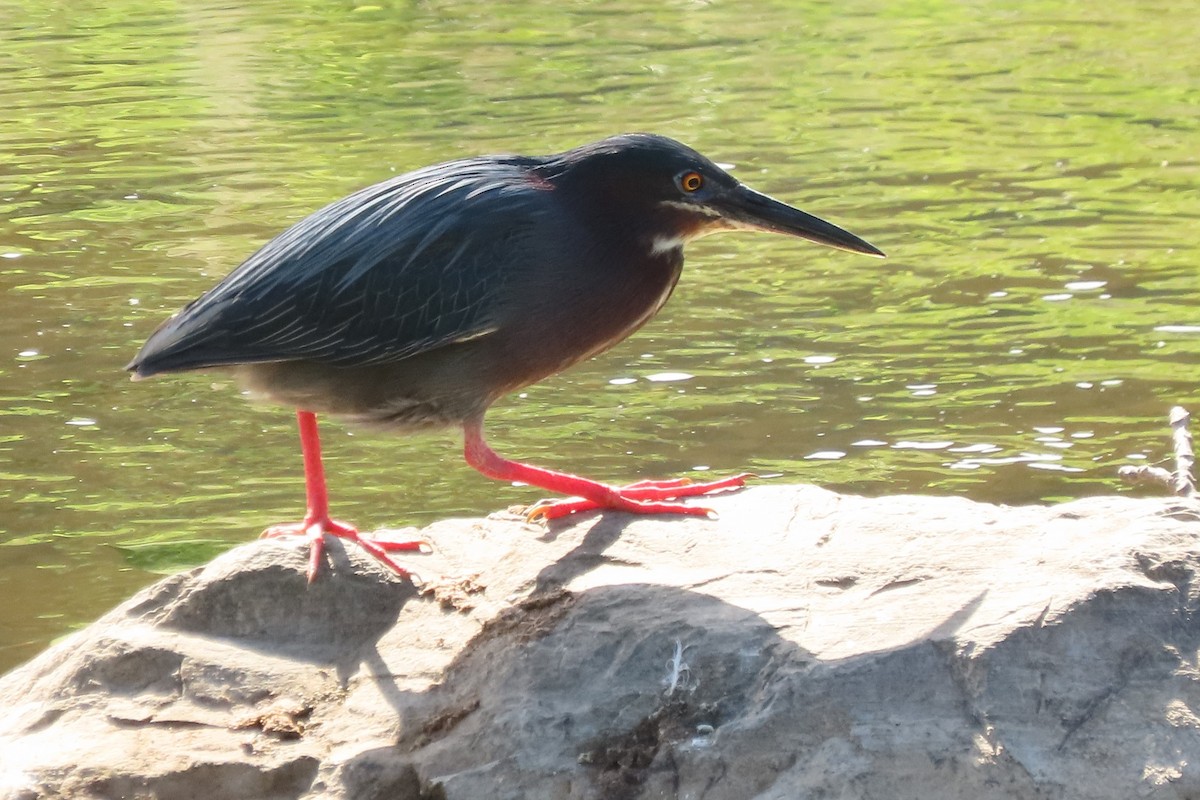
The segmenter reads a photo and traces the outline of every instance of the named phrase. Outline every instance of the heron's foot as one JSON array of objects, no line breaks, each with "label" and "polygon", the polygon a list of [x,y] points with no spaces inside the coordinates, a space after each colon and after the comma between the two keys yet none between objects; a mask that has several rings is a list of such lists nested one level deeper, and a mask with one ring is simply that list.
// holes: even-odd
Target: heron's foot
[{"label": "heron's foot", "polygon": [[262,532],[261,538],[277,538],[287,536],[303,536],[307,538],[310,547],[307,574],[308,582],[312,583],[318,577],[324,558],[324,535],[328,534],[357,543],[368,553],[402,578],[411,578],[412,574],[393,560],[387,553],[401,551],[431,552],[429,543],[419,540],[398,540],[386,538],[376,538],[362,534],[352,525],[325,517],[321,519],[307,519],[303,522],[273,525]]},{"label": "heron's foot", "polygon": [[637,514],[679,514],[715,518],[715,512],[710,508],[670,502],[663,502],[683,497],[700,496],[743,487],[747,479],[755,477],[751,472],[705,482],[693,482],[687,478],[663,480],[644,480],[622,487],[614,487],[598,484],[599,489],[594,496],[542,500],[527,509],[525,515],[528,521],[553,520],[570,514],[598,509],[611,509]]}]

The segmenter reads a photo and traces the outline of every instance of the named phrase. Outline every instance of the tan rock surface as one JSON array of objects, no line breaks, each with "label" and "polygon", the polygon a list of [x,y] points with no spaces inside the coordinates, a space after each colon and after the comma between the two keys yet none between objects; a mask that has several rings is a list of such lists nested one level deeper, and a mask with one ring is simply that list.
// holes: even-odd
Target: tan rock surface
[{"label": "tan rock surface", "polygon": [[1195,507],[1176,501],[1094,498],[1052,507],[1000,507],[951,498],[843,496],[808,486],[771,486],[714,498],[721,520],[590,515],[546,530],[509,517],[439,522],[422,531],[437,553],[409,561],[427,580],[423,593],[387,575],[359,553],[330,544],[334,567],[311,587],[304,582],[304,552],[287,542],[255,541],[190,572],[166,579],[0,680],[0,798],[330,798],[379,799],[678,798],[782,800],[796,798],[1200,798],[1200,528]]}]

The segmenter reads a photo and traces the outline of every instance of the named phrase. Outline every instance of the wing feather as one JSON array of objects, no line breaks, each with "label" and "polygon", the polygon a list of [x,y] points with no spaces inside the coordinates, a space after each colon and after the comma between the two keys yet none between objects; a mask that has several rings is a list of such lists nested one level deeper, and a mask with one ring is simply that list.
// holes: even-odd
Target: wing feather
[{"label": "wing feather", "polygon": [[529,179],[530,158],[474,158],[423,169],[367,188],[318,211],[270,241],[221,282],[158,328],[129,367],[139,374],[266,361],[315,360],[342,365],[362,365],[398,360],[436,347],[489,334],[497,328],[495,301],[504,286],[506,270],[519,262],[518,248],[535,240],[548,208],[547,192]]}]

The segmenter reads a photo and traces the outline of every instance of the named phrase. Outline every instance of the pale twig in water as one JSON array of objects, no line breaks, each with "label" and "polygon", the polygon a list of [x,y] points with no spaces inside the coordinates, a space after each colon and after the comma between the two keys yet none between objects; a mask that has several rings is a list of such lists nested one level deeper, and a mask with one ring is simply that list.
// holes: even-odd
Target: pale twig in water
[{"label": "pale twig in water", "polygon": [[1173,488],[1177,496],[1192,497],[1196,491],[1193,470],[1195,459],[1192,444],[1192,436],[1189,429],[1190,415],[1186,409],[1177,406],[1171,409],[1169,420],[1173,431],[1172,435],[1176,463]]},{"label": "pale twig in water", "polygon": [[1168,420],[1172,430],[1172,438],[1176,470],[1172,472],[1161,467],[1146,465],[1120,467],[1117,474],[1125,481],[1131,483],[1157,483],[1170,487],[1178,497],[1193,497],[1196,493],[1193,471],[1195,461],[1191,434],[1189,429],[1190,413],[1182,407],[1176,406],[1171,409]]}]

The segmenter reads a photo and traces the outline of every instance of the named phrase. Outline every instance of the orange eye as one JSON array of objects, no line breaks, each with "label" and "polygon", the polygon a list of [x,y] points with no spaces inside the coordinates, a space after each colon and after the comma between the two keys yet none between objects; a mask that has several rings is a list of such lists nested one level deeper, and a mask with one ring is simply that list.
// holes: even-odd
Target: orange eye
[{"label": "orange eye", "polygon": [[703,185],[704,181],[702,176],[697,172],[692,171],[683,174],[679,179],[679,184],[683,190],[690,193],[699,190]]}]

